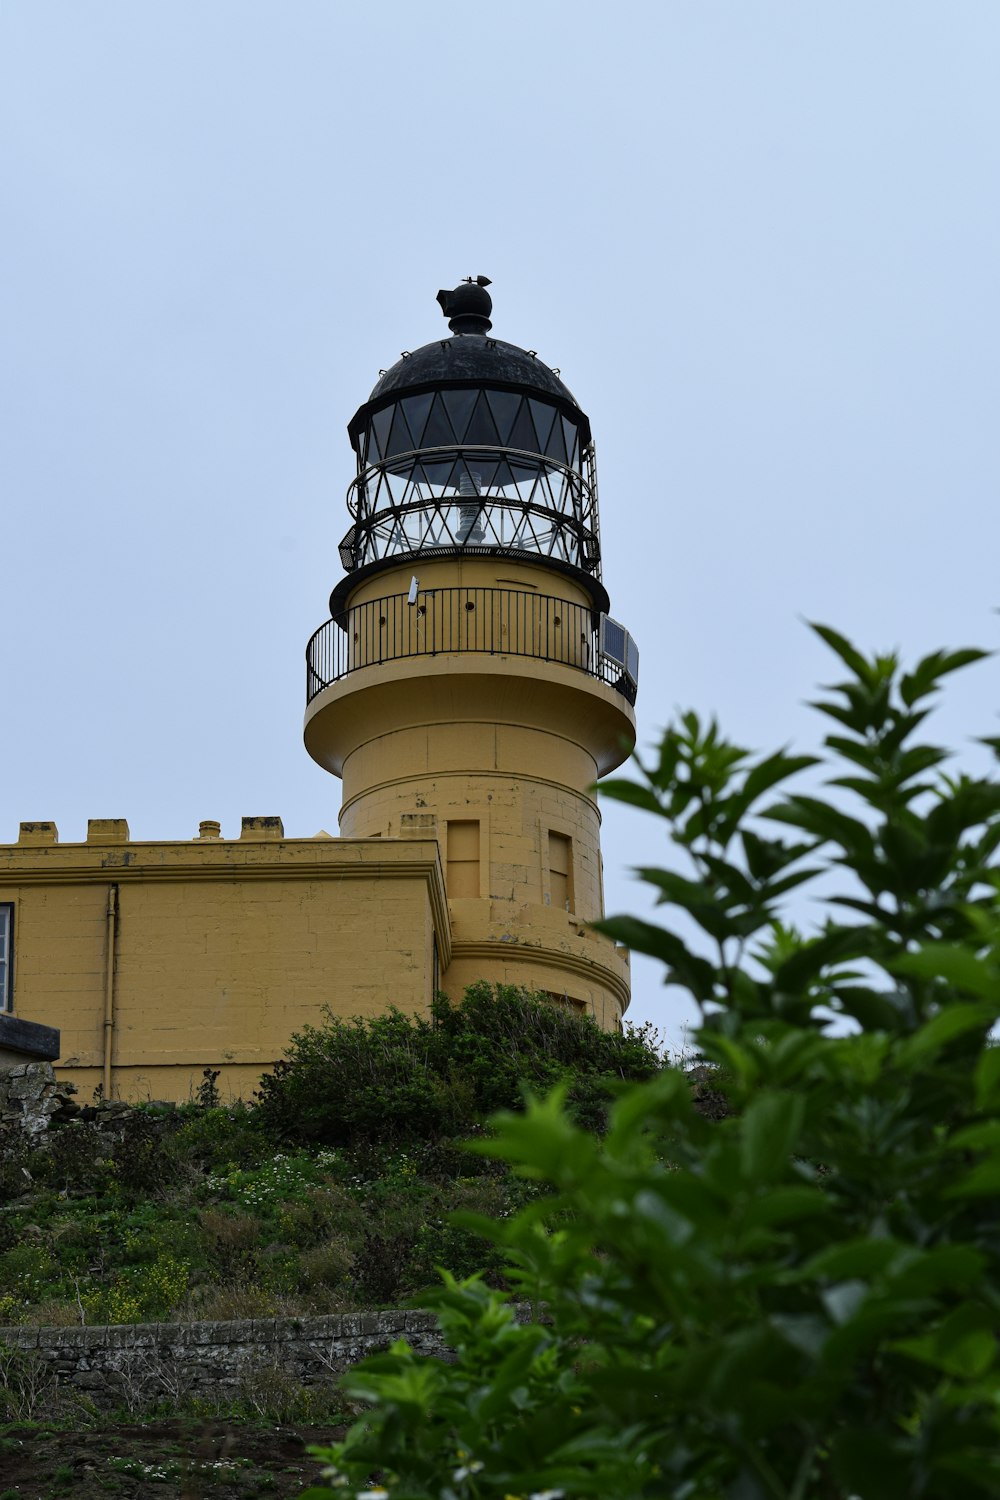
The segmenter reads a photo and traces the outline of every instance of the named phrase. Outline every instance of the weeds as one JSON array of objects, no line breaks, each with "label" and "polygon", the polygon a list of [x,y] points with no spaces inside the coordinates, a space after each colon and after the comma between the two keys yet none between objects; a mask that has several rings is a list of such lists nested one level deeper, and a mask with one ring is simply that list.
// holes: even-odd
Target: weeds
[{"label": "weeds", "polygon": [[0,1410],[3,1414],[3,1420],[10,1422],[25,1422],[33,1420],[53,1391],[55,1383],[54,1376],[46,1360],[32,1351],[20,1350],[0,1342]]}]

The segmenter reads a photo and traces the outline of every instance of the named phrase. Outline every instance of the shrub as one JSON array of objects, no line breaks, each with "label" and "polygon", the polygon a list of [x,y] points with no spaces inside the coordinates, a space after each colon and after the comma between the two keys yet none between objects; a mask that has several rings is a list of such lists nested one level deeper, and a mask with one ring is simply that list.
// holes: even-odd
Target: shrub
[{"label": "shrub", "polygon": [[111,1324],[143,1322],[168,1317],[183,1301],[188,1289],[190,1266],[167,1255],[161,1255],[149,1265],[125,1268],[117,1275],[109,1288],[91,1301],[90,1311],[96,1319]]},{"label": "shrub", "polygon": [[261,1128],[261,1122],[255,1109],[243,1103],[235,1103],[225,1108],[206,1108],[196,1105],[184,1106],[177,1111],[179,1128],[174,1139],[174,1148],[179,1159],[203,1173],[257,1165],[273,1152],[273,1144]]},{"label": "shrub", "polygon": [[8,1203],[21,1197],[31,1189],[30,1152],[23,1129],[18,1125],[0,1125],[0,1204]]},{"label": "shrub", "polygon": [[0,1256],[0,1291],[8,1294],[21,1304],[34,1300],[47,1288],[58,1273],[49,1251],[41,1242],[21,1244],[6,1251]]},{"label": "shrub", "polygon": [[356,1257],[354,1245],[345,1235],[334,1235],[324,1243],[302,1253],[299,1259],[299,1286],[306,1291],[318,1287],[334,1288],[342,1286],[348,1281],[355,1266]]},{"label": "shrub", "polygon": [[355,1297],[361,1306],[390,1306],[398,1301],[416,1239],[415,1227],[397,1228],[383,1226],[366,1230],[355,1258],[352,1281]]},{"label": "shrub", "polygon": [[364,1212],[356,1197],[339,1185],[335,1184],[326,1187],[310,1189],[302,1199],[286,1203],[281,1210],[278,1227],[282,1238],[299,1247],[311,1247],[323,1242],[330,1234],[357,1239],[363,1228]]},{"label": "shrub", "polygon": [[431,1066],[431,1028],[394,1010],[380,1017],[345,1021],[328,1014],[323,1027],[307,1027],[293,1037],[289,1057],[262,1079],[257,1104],[264,1127],[277,1137],[337,1146],[364,1140],[431,1136],[450,1132],[459,1125],[451,1095]]},{"label": "shrub", "polygon": [[121,1133],[115,1137],[111,1151],[111,1168],[117,1188],[129,1202],[161,1192],[178,1177],[179,1164],[168,1137],[174,1126],[174,1118],[136,1110],[123,1115]]},{"label": "shrub", "polygon": [[661,1068],[661,1059],[643,1032],[617,1035],[602,1032],[593,1021],[510,986],[482,984],[471,986],[458,1006],[439,995],[429,1020],[392,1011],[376,1018],[345,1021],[328,1014],[322,1027],[308,1027],[294,1037],[288,1057],[262,1080],[258,1098],[259,1117],[267,1130],[281,1138],[336,1146],[439,1140],[474,1131],[495,1108],[519,1108],[525,1086],[544,1088],[564,1079],[570,1082],[570,1101],[585,1124],[602,1129],[614,1085],[622,1080],[650,1077]]},{"label": "shrub", "polygon": [[283,1311],[272,1290],[255,1283],[240,1283],[236,1284],[204,1285],[195,1288],[190,1292],[187,1300],[179,1310],[179,1316],[185,1319],[211,1321],[228,1321],[252,1318],[267,1318],[277,1316]]},{"label": "shrub", "polygon": [[[497,1138],[481,1147],[542,1185],[545,1194],[515,1218],[477,1224],[505,1253],[518,1295],[546,1302],[546,1323],[517,1324],[510,1306],[476,1280],[446,1283],[436,1298],[456,1363],[416,1358],[404,1344],[350,1372],[346,1390],[373,1407],[327,1455],[332,1487],[364,1486],[376,1470],[385,1493],[413,1500],[544,1494],[573,1496],[899,1500],[1000,1495],[1000,1243],[995,1202],[1000,1180],[1000,1050],[990,1040],[1000,1007],[1000,783],[940,772],[945,752],[915,738],[939,679],[981,653],[935,653],[904,674],[893,657],[865,658],[833,631],[820,630],[849,673],[819,706],[836,724],[825,743],[836,765],[833,797],[773,793],[809,760],[780,753],[755,760],[689,713],[665,737],[656,763],[610,793],[662,818],[687,868],[646,869],[644,876],[684,919],[681,932],[634,919],[612,919],[605,930],[664,961],[669,983],[689,993],[702,1011],[697,1045],[732,1110],[722,1119],[699,1114],[684,1075],[670,1069],[618,1097],[603,1141],[578,1128],[559,1093],[501,1121]],[[823,927],[803,937],[779,921],[783,896],[818,875],[826,904]]]},{"label": "shrub", "polygon": [[248,1361],[240,1370],[237,1381],[238,1407],[260,1420],[281,1424],[310,1423],[329,1417],[337,1410],[335,1388],[331,1382],[309,1387],[302,1385],[279,1364]]},{"label": "shrub", "polygon": [[263,1242],[261,1220],[255,1215],[208,1208],[199,1212],[199,1224],[203,1249],[210,1269],[220,1281],[227,1283],[251,1278],[257,1272],[259,1251]]},{"label": "shrub", "polygon": [[36,1150],[31,1159],[31,1174],[40,1181],[62,1191],[82,1191],[101,1192],[107,1189],[111,1181],[110,1144],[106,1138],[83,1121],[73,1121],[50,1130],[43,1146]]}]

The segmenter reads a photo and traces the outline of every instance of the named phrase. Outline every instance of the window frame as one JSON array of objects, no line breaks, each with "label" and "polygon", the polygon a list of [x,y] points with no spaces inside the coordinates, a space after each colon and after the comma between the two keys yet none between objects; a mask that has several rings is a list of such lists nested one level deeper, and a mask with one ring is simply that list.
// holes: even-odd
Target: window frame
[{"label": "window frame", "polygon": [[[549,826],[546,831],[544,850],[545,861],[544,870],[546,904],[554,910],[564,910],[571,917],[575,915],[576,906],[575,853],[573,833],[565,831],[561,828]],[[561,904],[553,899],[553,890],[554,878],[557,874],[566,881],[566,896],[565,903]],[[558,847],[556,840],[563,845],[566,858],[567,868],[565,872],[555,870],[553,863],[554,846]]]},{"label": "window frame", "polygon": [[[482,862],[483,832],[482,819],[478,817],[445,819],[445,883],[449,901],[456,899],[479,899],[482,895]],[[475,829],[476,858],[458,857],[452,854],[452,830],[460,828]],[[454,891],[455,884],[465,885],[466,881],[457,879],[460,869],[463,874],[470,873],[472,890],[459,894]]]},{"label": "window frame", "polygon": [[10,1013],[13,1008],[14,929],[15,914],[15,902],[0,902],[0,1014]]}]

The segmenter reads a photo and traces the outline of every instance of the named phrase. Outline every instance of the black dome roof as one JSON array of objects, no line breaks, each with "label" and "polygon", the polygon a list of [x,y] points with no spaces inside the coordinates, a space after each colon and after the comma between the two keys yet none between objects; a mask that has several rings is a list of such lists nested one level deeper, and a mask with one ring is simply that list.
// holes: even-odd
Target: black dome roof
[{"label": "black dome roof", "polygon": [[471,279],[451,292],[438,292],[438,299],[454,333],[452,337],[433,341],[400,358],[391,368],[381,374],[368,399],[351,420],[348,430],[353,443],[365,426],[371,413],[392,402],[400,393],[411,394],[432,389],[479,386],[531,394],[549,400],[580,427],[583,444],[590,442],[590,422],[559,375],[531,352],[488,335],[492,302],[485,290],[490,281],[480,276],[474,284]]},{"label": "black dome roof", "polygon": [[379,378],[368,400],[356,413],[348,429],[353,440],[363,428],[370,414],[398,396],[425,390],[477,386],[531,393],[547,398],[580,426],[584,444],[590,440],[589,420],[558,375],[536,356],[514,345],[487,336],[458,334],[452,337],[432,342],[401,358]]},{"label": "black dome roof", "polygon": [[482,335],[456,335],[427,344],[396,362],[377,382],[369,398],[370,404],[391,393],[455,381],[526,388],[557,397],[576,408],[575,398],[559,377],[542,360],[517,346]]}]

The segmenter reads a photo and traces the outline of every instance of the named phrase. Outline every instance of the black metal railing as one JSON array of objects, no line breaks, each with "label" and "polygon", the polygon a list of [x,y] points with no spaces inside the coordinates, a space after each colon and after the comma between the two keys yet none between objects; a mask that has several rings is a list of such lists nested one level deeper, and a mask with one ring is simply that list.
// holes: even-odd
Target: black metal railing
[{"label": "black metal railing", "polygon": [[463,445],[424,448],[400,453],[362,469],[348,489],[348,507],[354,521],[340,544],[341,561],[348,572],[388,557],[466,551],[495,550],[510,554],[529,553],[558,559],[600,577],[600,559],[595,468],[592,445],[584,452],[583,469],[528,450],[482,445]]},{"label": "black metal railing", "polygon": [[327,686],[362,668],[411,657],[470,652],[535,658],[573,667],[614,687],[633,705],[637,686],[619,665],[598,650],[598,616],[589,606],[524,590],[477,587],[455,587],[421,591],[412,605],[404,593],[359,603],[324,623],[314,634],[306,647],[307,703]]}]

